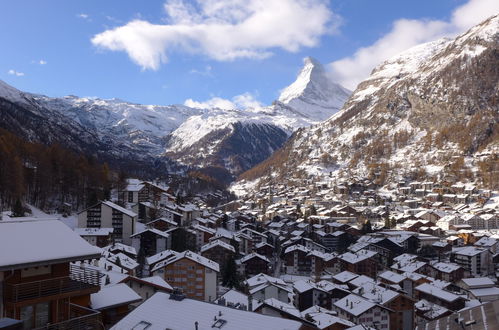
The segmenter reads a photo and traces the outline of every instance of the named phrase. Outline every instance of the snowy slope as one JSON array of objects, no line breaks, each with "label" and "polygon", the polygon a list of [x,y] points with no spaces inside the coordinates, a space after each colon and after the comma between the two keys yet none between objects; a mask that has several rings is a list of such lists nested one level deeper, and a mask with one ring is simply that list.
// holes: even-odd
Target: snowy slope
[{"label": "snowy slope", "polygon": [[[278,101],[267,107],[233,110],[211,109],[200,109],[179,105],[162,106],[158,105],[140,105],[117,99],[80,98],[75,96],[56,98],[22,92],[0,81],[0,97],[51,117],[59,117],[58,122],[62,122],[64,127],[75,126],[90,133],[101,142],[117,152],[124,148],[141,158],[146,157],[161,157],[165,155],[186,165],[197,166],[225,166],[229,172],[236,174],[247,169],[266,158],[283,144],[286,138],[297,129],[319,123],[336,112],[346,100],[349,92],[345,89],[329,80],[321,64],[310,58],[306,58],[302,69],[295,82],[285,89]],[[255,159],[239,154],[242,149]],[[244,149],[241,144],[247,144],[251,149]],[[114,146],[118,142],[120,146]]]},{"label": "snowy slope", "polygon": [[[390,176],[396,179],[402,177],[413,178],[419,175],[442,178],[455,174],[448,171],[457,157],[464,157],[466,167],[473,172],[477,170],[476,164],[485,157],[499,151],[498,133],[499,111],[497,104],[499,73],[497,69],[497,53],[499,49],[499,14],[453,39],[441,39],[414,47],[378,65],[369,77],[359,85],[341,110],[326,121],[297,132],[278,155],[279,165],[271,158],[252,174],[265,173],[265,166],[274,168],[282,178],[303,177],[304,173],[308,175],[347,177],[355,176],[377,178]],[[289,99],[290,91],[286,91],[284,100]],[[295,89],[299,90],[304,85],[297,85]],[[247,176],[248,181],[257,177]],[[287,160],[282,160],[284,154]]]}]

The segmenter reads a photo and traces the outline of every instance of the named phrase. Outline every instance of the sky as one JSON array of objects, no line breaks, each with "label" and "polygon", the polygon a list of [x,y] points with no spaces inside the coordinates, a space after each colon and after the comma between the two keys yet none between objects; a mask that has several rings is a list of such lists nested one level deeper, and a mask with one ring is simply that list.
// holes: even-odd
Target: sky
[{"label": "sky", "polygon": [[198,107],[213,106],[242,108],[257,105],[267,105],[278,98],[280,90],[293,82],[302,65],[303,57],[311,56],[322,62],[333,79],[351,90],[370,73],[377,64],[415,45],[448,36],[455,36],[499,11],[499,1],[495,0],[330,0],[104,0],[0,0],[0,79],[21,90],[51,96],[76,95],[82,97],[117,98],[141,104],[187,104]]}]

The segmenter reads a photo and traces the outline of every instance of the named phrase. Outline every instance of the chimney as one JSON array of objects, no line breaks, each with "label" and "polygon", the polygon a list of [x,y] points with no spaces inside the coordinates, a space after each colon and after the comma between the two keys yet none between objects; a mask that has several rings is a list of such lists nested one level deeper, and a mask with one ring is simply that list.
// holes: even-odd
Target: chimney
[{"label": "chimney", "polygon": [[248,296],[248,311],[251,311],[249,312],[253,311],[253,305],[252,301],[253,299],[251,294],[249,295]]}]

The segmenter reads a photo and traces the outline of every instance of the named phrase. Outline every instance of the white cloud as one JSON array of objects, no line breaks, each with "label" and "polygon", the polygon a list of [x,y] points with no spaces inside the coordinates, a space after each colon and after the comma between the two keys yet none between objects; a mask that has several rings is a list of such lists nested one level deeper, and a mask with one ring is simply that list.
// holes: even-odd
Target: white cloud
[{"label": "white cloud", "polygon": [[192,69],[189,73],[194,74],[196,74],[204,76],[212,76],[212,67],[210,65],[206,65],[203,70]]},{"label": "white cloud", "polygon": [[19,77],[20,76],[24,76],[25,74],[26,73],[15,71],[17,70],[10,69],[7,73],[11,75],[14,75]]},{"label": "white cloud", "polygon": [[79,13],[81,14],[77,14],[77,17],[81,18],[86,20],[89,19],[89,15],[84,13]]},{"label": "white cloud", "polygon": [[184,105],[192,108],[207,109],[217,108],[227,110],[247,109],[254,108],[258,108],[262,106],[261,102],[259,102],[253,94],[249,93],[245,93],[240,95],[235,96],[230,100],[218,97],[214,97],[210,99],[203,102],[195,101],[191,99],[187,99],[184,103]]},{"label": "white cloud", "polygon": [[379,39],[372,45],[358,49],[353,55],[333,62],[329,66],[333,79],[344,86],[353,90],[357,85],[361,81],[368,77],[374,67],[380,63],[393,56],[416,45],[437,39],[446,36],[454,36],[467,30],[472,26],[477,24],[494,14],[499,12],[499,1],[495,0],[469,0],[467,3],[455,9],[452,14],[450,21],[432,20],[416,20],[400,19],[394,22],[391,31]]},{"label": "white cloud", "polygon": [[264,58],[272,55],[272,50],[278,48],[295,53],[303,47],[312,47],[318,44],[321,36],[336,31],[339,20],[328,7],[329,1],[323,0],[196,0],[192,3],[182,0],[167,0],[164,5],[166,15],[165,24],[153,24],[140,19],[133,20],[125,25],[95,35],[91,41],[96,46],[114,51],[125,51],[133,61],[145,69],[157,70],[161,64],[167,62],[167,53],[178,51],[204,55],[216,60],[225,61],[240,58]]},{"label": "white cloud", "polygon": [[43,60],[39,60],[38,64],[42,65],[46,65],[47,63],[47,61]]}]

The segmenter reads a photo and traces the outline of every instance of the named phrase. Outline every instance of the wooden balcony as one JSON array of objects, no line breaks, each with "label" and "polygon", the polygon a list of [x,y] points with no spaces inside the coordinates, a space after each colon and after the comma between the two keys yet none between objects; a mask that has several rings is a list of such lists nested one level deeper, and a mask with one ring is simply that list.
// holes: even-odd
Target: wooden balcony
[{"label": "wooden balcony", "polygon": [[34,330],[91,330],[104,329],[101,318],[101,313],[97,311],[73,304],[70,304],[70,319],[57,323],[52,324],[48,324],[43,327],[37,328]]},{"label": "wooden balcony", "polygon": [[97,292],[99,288],[99,281],[100,275],[98,271],[93,270],[70,265],[70,276],[60,277],[37,281],[14,284],[4,284],[4,290],[3,295],[5,303],[17,303],[52,296],[71,296],[75,293]]}]

